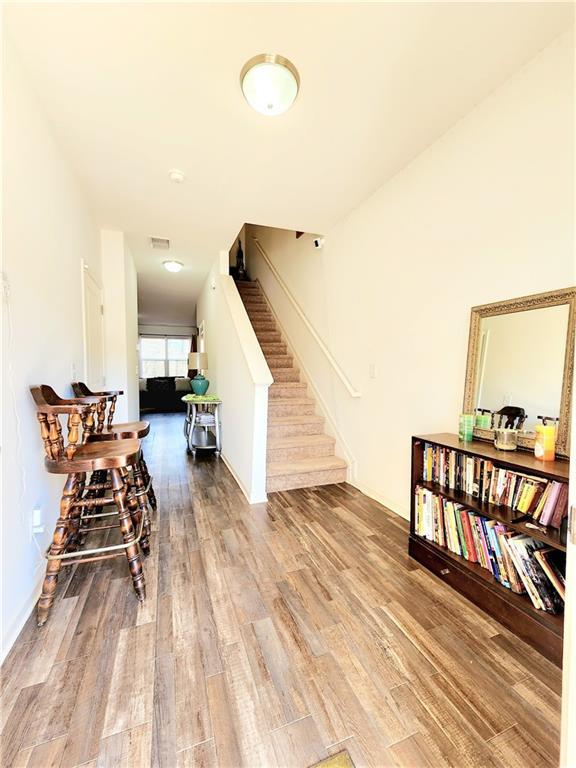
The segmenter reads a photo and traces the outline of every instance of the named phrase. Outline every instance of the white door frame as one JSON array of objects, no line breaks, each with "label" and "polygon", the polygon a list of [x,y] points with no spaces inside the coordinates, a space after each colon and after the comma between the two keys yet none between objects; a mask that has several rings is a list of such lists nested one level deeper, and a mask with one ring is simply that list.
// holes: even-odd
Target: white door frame
[{"label": "white door frame", "polygon": [[88,265],[84,259],[81,259],[81,278],[82,312],[83,344],[83,381],[89,385],[88,378],[88,333],[87,318],[86,295],[86,287],[88,282],[92,283],[99,293],[101,309],[101,342],[103,381],[104,385],[106,382],[106,367],[104,326],[103,309],[104,305],[103,296],[103,290],[101,285],[95,278]]}]

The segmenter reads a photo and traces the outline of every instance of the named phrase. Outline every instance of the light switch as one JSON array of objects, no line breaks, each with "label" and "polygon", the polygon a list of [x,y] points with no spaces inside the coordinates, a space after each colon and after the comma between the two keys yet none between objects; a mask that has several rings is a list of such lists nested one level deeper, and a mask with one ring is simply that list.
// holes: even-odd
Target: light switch
[{"label": "light switch", "polygon": [[43,517],[41,508],[36,508],[32,510],[32,515],[31,528],[32,534],[39,534],[44,532]]}]

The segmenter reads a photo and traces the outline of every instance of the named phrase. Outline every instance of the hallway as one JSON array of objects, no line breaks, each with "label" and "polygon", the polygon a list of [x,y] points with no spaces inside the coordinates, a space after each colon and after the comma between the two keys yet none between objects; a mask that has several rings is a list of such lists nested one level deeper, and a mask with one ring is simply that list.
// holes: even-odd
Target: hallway
[{"label": "hallway", "polygon": [[164,766],[171,768],[231,766],[304,768],[339,750],[347,748],[356,766],[536,767],[557,765],[561,671],[407,558],[407,524],[347,484],[271,494],[267,504],[249,507],[222,462],[207,458],[193,462],[186,454],[182,433],[182,414],[154,416],[145,448],[160,503],[150,557],[145,562],[147,601],[139,607],[123,560],[92,566],[62,578],[50,621],[39,630],[31,617],[2,669],[3,766],[63,766]]}]

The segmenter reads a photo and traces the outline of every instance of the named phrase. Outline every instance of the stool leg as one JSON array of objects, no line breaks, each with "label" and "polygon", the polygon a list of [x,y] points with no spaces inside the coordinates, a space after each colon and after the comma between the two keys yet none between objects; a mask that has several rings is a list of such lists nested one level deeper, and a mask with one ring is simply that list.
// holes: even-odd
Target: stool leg
[{"label": "stool leg", "polygon": [[[60,515],[56,523],[51,546],[49,552],[50,556],[62,554],[69,531],[69,517],[77,492],[76,486],[77,478],[76,474],[69,474],[61,498]],[[53,603],[62,560],[48,560],[41,595],[37,607],[37,625],[42,626],[46,621]]]},{"label": "stool leg", "polygon": [[144,456],[143,451],[141,451],[140,456],[141,457],[140,464],[145,486],[149,486],[148,494],[148,499],[153,510],[156,511],[157,507],[157,503],[153,486],[150,479],[150,475],[147,466]]},{"label": "stool leg", "polygon": [[[88,533],[88,522],[82,515],[85,513],[89,513],[90,509],[82,507],[80,510],[80,517],[78,535],[78,546],[82,548]],[[86,499],[90,499],[94,497],[94,491],[89,489],[86,493]],[[88,484],[94,483],[94,477],[96,473],[92,472],[89,479]]]},{"label": "stool leg", "polygon": [[144,520],[144,525],[143,534],[141,542],[144,554],[148,555],[150,552],[149,538],[151,533],[150,519],[147,502],[147,496],[145,492],[145,486],[139,460],[133,467],[133,474],[136,491],[136,497],[140,512]]},{"label": "stool leg", "polygon": [[127,489],[119,469],[111,469],[110,472],[114,499],[117,507],[119,518],[120,528],[124,543],[128,545],[125,550],[127,559],[135,590],[139,600],[142,601],[145,599],[145,581],[138,546],[134,541],[136,537],[129,508],[127,505]]},{"label": "stool leg", "polygon": [[[130,475],[127,468],[122,468],[120,472],[126,487],[126,496],[127,504],[132,520],[133,525],[136,533],[140,530],[142,519],[142,510],[135,492],[135,489],[131,482]],[[145,528],[143,528],[142,536],[140,540],[140,548],[144,555],[149,555],[150,550]]]},{"label": "stool leg", "polygon": [[77,482],[73,505],[71,508],[69,517],[70,521],[70,527],[71,531],[70,542],[66,551],[73,551],[77,550],[81,542],[80,532],[82,508],[75,503],[80,501],[83,495],[86,482],[86,473],[79,473],[77,476]]}]

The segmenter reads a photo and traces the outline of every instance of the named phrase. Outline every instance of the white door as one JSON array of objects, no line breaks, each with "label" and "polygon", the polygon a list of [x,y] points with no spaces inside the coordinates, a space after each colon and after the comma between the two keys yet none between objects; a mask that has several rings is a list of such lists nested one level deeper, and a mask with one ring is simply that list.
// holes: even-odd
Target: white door
[{"label": "white door", "polygon": [[103,389],[105,385],[104,362],[103,308],[102,289],[88,270],[83,266],[83,295],[84,317],[84,342],[85,382],[90,389],[97,391]]}]

